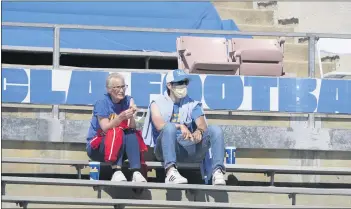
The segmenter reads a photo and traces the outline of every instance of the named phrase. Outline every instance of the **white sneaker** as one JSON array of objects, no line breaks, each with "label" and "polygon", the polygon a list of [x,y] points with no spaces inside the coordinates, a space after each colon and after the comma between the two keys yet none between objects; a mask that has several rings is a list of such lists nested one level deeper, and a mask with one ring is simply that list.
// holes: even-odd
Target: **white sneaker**
[{"label": "white sneaker", "polygon": [[119,182],[126,181],[127,181],[126,177],[125,176],[122,172],[123,171],[115,171],[112,177],[111,181]]},{"label": "white sneaker", "polygon": [[133,174],[132,178],[132,182],[147,182],[147,181],[144,177],[139,171],[135,171]]},{"label": "white sneaker", "polygon": [[215,185],[226,185],[226,183],[223,172],[219,169],[217,169],[214,173],[212,179],[212,184]]},{"label": "white sneaker", "polygon": [[171,169],[168,173],[165,179],[165,183],[182,184],[187,184],[188,182],[188,180],[181,175],[178,171],[177,169],[173,168],[171,168]]}]

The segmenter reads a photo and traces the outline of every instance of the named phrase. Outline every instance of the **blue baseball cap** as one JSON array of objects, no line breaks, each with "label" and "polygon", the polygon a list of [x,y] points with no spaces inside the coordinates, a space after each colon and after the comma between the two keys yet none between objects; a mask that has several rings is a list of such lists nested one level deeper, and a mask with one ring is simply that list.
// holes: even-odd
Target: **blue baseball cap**
[{"label": "blue baseball cap", "polygon": [[181,81],[186,80],[190,81],[189,73],[188,75],[184,70],[178,69],[176,69],[172,71],[167,73],[166,76],[166,83],[173,82],[177,82]]}]

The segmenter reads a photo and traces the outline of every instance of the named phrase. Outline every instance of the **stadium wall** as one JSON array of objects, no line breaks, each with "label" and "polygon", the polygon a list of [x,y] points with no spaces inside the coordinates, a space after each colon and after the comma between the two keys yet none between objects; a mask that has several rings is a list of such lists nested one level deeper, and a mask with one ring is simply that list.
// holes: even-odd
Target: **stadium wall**
[{"label": "stadium wall", "polygon": [[[55,97],[56,93],[68,91],[66,95],[79,92],[76,102],[89,95],[97,90],[96,81],[99,77],[96,72],[86,71],[76,80],[72,72],[78,71],[56,70],[52,75],[50,70],[41,69],[3,69],[7,74],[3,75],[6,80],[6,88],[3,88],[3,94],[12,94],[12,99],[20,95],[22,99],[17,101],[17,104],[9,104],[3,105],[3,116],[2,120],[3,128],[3,157],[33,157],[67,159],[87,160],[84,143],[91,116],[91,106],[83,106],[61,103],[54,101],[62,96]],[[335,128],[328,128],[322,127],[322,122],[318,128],[308,128],[307,123],[307,117],[298,112],[292,113],[280,113],[279,117],[270,115],[269,108],[267,113],[235,112],[231,115],[224,111],[208,113],[209,123],[223,125],[227,145],[234,145],[238,147],[237,163],[246,164],[292,165],[305,166],[324,166],[347,167],[351,166],[350,152],[351,148],[350,131],[350,115],[334,115],[332,119],[328,114],[323,114],[323,127],[335,123]],[[3,172],[49,173],[75,173],[75,169],[66,167],[27,165],[19,167],[15,165],[4,165]],[[347,177],[342,177],[287,175],[278,176],[277,181],[290,182],[318,183],[322,182],[351,183],[351,179]],[[260,174],[244,175],[236,174],[239,181],[267,181],[270,179]],[[147,85],[141,89],[157,89],[161,91],[161,80],[157,84],[151,78],[149,73],[145,73],[144,79]],[[130,90],[139,89],[142,82],[133,82],[132,73],[125,73],[127,80],[131,85]],[[52,104],[61,104],[57,115],[52,114]],[[246,98],[248,94],[245,90],[243,103],[253,101]],[[143,95],[133,95],[145,103]],[[68,73],[71,75],[64,78],[59,75]],[[282,78],[286,79],[292,79],[296,82],[304,79]],[[348,98],[349,92],[345,91],[346,95],[340,97]],[[43,84],[39,82],[40,78],[47,82]],[[152,88],[148,85],[158,85],[158,88]],[[4,100],[11,99],[11,97],[2,96]],[[86,88],[89,81],[92,88]],[[346,125],[341,130],[339,124]],[[157,76],[161,77],[159,73],[153,73]],[[151,93],[146,95],[150,99]],[[38,103],[35,99],[42,99]],[[203,79],[212,76],[203,76]],[[37,103],[28,105],[28,102]],[[274,100],[279,101],[279,96]],[[89,76],[89,72],[95,75]],[[204,95],[209,94],[205,90]],[[85,175],[88,169],[84,169]],[[21,92],[26,94],[21,96]],[[318,95],[319,100],[322,95]],[[312,104],[307,103],[307,107]]]}]

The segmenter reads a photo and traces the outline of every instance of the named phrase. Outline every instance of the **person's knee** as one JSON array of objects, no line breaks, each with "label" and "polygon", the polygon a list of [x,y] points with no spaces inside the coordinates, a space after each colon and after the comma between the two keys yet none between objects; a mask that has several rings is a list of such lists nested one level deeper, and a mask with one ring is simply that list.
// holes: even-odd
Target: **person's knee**
[{"label": "person's knee", "polygon": [[124,144],[129,145],[133,144],[137,144],[138,142],[137,137],[135,133],[126,133],[128,134],[124,134],[123,137],[124,141],[123,139]]},{"label": "person's knee", "polygon": [[89,146],[87,146],[86,151],[87,155],[91,160],[95,161],[99,161],[103,160],[103,155],[98,151],[100,150],[95,150],[93,149]]},{"label": "person's knee", "polygon": [[174,135],[175,137],[177,129],[175,125],[176,124],[171,123],[167,123],[164,127],[162,131],[163,134],[172,135]]},{"label": "person's knee", "polygon": [[213,126],[208,126],[208,132],[210,136],[212,142],[213,141],[224,140],[223,133],[222,129],[218,126],[212,125]]},{"label": "person's knee", "polygon": [[91,159],[92,159],[92,149],[90,148],[86,148],[86,152],[88,157]]},{"label": "person's knee", "polygon": [[[177,129],[174,123],[167,123],[164,127],[160,134],[160,138],[159,138],[156,146],[157,148],[157,150],[162,150],[161,154],[162,153],[165,154],[165,153],[165,149],[169,150],[167,152],[171,151],[170,150],[166,148],[168,147],[169,148],[170,146],[173,147],[176,140],[176,135]],[[171,150],[175,150],[176,149],[171,148]]]}]

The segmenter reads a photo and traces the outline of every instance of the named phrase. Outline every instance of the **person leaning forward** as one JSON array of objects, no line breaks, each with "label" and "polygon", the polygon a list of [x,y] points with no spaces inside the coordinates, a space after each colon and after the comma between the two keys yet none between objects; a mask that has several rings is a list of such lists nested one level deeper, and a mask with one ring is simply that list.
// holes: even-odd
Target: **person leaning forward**
[{"label": "person leaning forward", "polygon": [[188,74],[181,70],[177,69],[166,74],[166,80],[167,90],[150,103],[144,123],[143,132],[143,136],[146,145],[153,147],[156,158],[160,161],[164,161],[164,168],[166,171],[165,183],[185,184],[189,181],[179,173],[177,169],[177,162],[201,162],[205,157],[210,147],[211,148],[212,160],[212,185],[226,185],[224,177],[225,170],[224,161],[224,137],[221,128],[217,126],[208,126],[202,106],[201,102],[191,99],[187,94],[187,88],[190,81]]},{"label": "person leaning forward", "polygon": [[144,165],[143,153],[147,150],[147,148],[141,136],[141,132],[136,130],[136,125],[134,117],[136,110],[133,98],[130,96],[125,94],[127,88],[124,77],[120,74],[116,73],[111,73],[106,80],[106,85],[107,93],[103,95],[103,97],[95,103],[90,127],[88,133],[86,151],[91,160],[102,162],[108,162],[112,164],[112,168],[114,172],[111,180],[119,182],[127,180],[121,169],[123,161],[123,157],[126,152],[128,159],[130,168],[133,172],[132,179],[133,182],[146,182],[145,178],[141,173],[142,164]]}]

